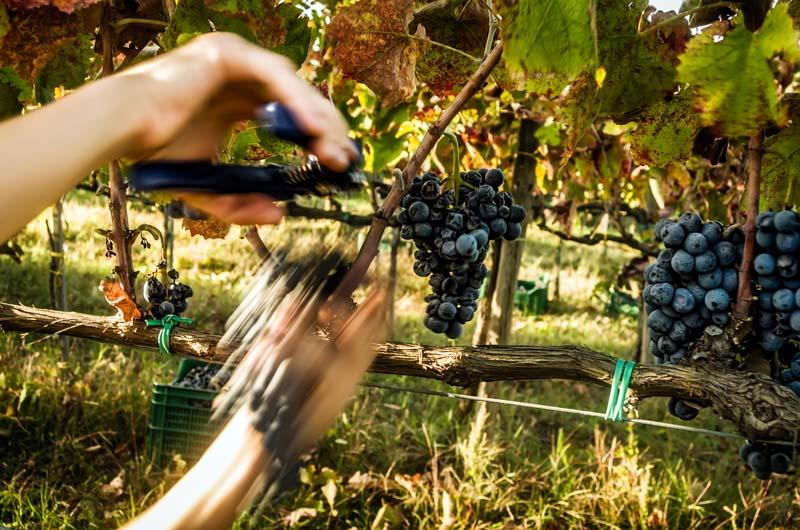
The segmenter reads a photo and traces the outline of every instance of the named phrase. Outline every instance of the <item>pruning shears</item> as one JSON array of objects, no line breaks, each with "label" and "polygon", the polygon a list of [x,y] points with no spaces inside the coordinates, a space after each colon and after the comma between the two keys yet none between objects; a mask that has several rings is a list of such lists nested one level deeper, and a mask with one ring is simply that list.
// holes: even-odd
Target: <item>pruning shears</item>
[{"label": "pruning shears", "polygon": [[[138,191],[180,191],[227,194],[262,193],[276,200],[290,200],[299,195],[327,196],[341,190],[355,189],[363,185],[366,179],[361,169],[362,158],[360,144],[353,140],[360,158],[344,172],[334,171],[320,164],[316,157],[309,155],[307,162],[299,166],[278,164],[254,165],[218,164],[203,160],[178,161],[164,160],[139,162],[131,167],[129,176],[132,187]],[[276,137],[307,149],[313,139],[304,132],[286,107],[274,102],[260,107],[256,113],[256,121],[260,127]]]}]

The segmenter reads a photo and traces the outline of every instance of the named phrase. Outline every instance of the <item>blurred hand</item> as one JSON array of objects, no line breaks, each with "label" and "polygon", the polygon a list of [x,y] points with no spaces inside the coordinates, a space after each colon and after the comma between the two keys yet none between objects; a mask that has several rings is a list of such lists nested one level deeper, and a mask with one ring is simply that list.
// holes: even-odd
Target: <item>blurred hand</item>
[{"label": "blurred hand", "polygon": [[[119,77],[127,78],[136,98],[144,103],[144,109],[139,116],[138,141],[132,145],[127,157],[138,159],[214,159],[221,143],[236,121],[252,118],[256,107],[270,101],[278,101],[288,108],[305,132],[314,138],[310,148],[322,163],[336,170],[344,170],[358,156],[348,136],[348,125],[331,102],[297,76],[291,62],[283,57],[258,47],[233,34],[225,33],[212,33],[197,37],[184,46],[120,73]],[[214,194],[181,194],[180,198],[195,207],[229,222],[240,224],[266,224],[279,222],[283,212],[264,195],[222,196]]]}]

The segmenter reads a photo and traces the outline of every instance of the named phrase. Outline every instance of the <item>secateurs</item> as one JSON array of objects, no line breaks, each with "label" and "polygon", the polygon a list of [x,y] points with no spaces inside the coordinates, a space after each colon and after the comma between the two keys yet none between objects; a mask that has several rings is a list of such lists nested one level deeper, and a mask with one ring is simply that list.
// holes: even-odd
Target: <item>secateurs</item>
[{"label": "secateurs", "polygon": [[[360,187],[366,180],[360,168],[361,160],[359,143],[354,140],[360,159],[344,172],[334,171],[320,164],[316,158],[310,155],[307,162],[298,166],[278,164],[255,165],[217,164],[203,160],[177,161],[167,160],[147,161],[133,164],[129,174],[132,187],[139,191],[182,191],[227,194],[262,193],[276,200],[290,200],[299,195],[327,196],[337,191],[344,191]],[[307,149],[312,140],[299,126],[287,108],[277,103],[269,103],[256,111],[256,120],[259,126],[275,136]]]}]

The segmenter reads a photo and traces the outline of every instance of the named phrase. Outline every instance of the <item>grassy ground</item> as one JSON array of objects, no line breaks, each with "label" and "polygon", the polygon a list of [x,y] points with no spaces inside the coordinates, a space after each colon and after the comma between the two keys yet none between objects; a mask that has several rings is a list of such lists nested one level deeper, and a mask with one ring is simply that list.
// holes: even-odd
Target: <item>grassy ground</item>
[{"label": "grassy ground", "polygon": [[[800,511],[800,484],[794,476],[761,483],[751,477],[737,459],[737,442],[645,427],[632,428],[590,419],[493,405],[464,415],[457,402],[429,396],[364,389],[312,455],[295,491],[280,498],[260,523],[264,527],[339,528],[797,528]],[[166,470],[152,469],[144,458],[151,382],[171,380],[178,362],[162,355],[73,340],[67,361],[62,361],[58,341],[34,335],[4,334],[0,342],[0,524],[13,528],[111,528],[127,520],[161,496],[186,468],[179,457]],[[631,318],[607,316],[591,294],[596,283],[612,277],[629,256],[621,248],[564,245],[560,275],[561,297],[548,314],[514,319],[514,342],[544,344],[578,343],[622,357],[631,355],[635,342],[635,323]],[[220,331],[256,264],[248,245],[233,229],[225,241],[204,241],[180,231],[176,244],[177,265],[184,279],[196,288],[189,312],[203,329]],[[103,204],[92,196],[74,195],[65,208],[68,223],[67,278],[71,309],[98,314],[111,314],[96,286],[111,269],[101,237],[93,233],[108,220]],[[46,234],[43,217],[31,224],[18,240],[27,251],[22,266],[0,257],[0,300],[48,307]],[[493,396],[602,411],[607,397],[603,389],[565,381],[490,384],[488,391]],[[444,344],[442,337],[426,332],[420,323],[424,282],[410,272],[410,249],[401,250],[395,340]],[[261,233],[271,241],[290,238],[299,250],[325,237],[344,237],[356,244],[358,232],[325,222],[289,222]],[[555,278],[556,239],[536,231],[528,237],[523,277],[533,278],[544,272]],[[411,378],[370,375],[368,381],[440,389],[446,385]],[[663,400],[652,400],[641,405],[640,416],[667,421]],[[158,249],[136,249],[137,269],[151,270],[158,260]],[[717,430],[730,427],[705,411],[693,424]],[[134,211],[131,223],[161,224],[159,215]]]}]

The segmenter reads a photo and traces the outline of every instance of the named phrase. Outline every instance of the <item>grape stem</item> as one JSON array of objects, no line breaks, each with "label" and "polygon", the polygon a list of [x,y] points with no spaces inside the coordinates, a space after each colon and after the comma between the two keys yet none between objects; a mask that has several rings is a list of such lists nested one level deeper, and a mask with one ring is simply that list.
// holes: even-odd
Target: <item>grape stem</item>
[{"label": "grape stem", "polygon": [[[466,104],[480,89],[502,57],[503,43],[500,41],[455,97],[450,105],[442,113],[435,123],[429,127],[403,171],[403,180],[408,188],[424,162],[449,124]],[[377,254],[381,238],[389,223],[389,219],[405,194],[394,185],[373,219],[366,237],[352,266],[337,288],[333,296],[348,299],[364,277]]]},{"label": "grape stem", "polygon": [[458,138],[452,131],[448,130],[443,133],[443,137],[450,141],[453,148],[453,160],[451,172],[451,175],[455,197],[455,202],[452,209],[458,208],[459,200],[460,187],[462,183],[460,176],[460,154]]},{"label": "grape stem", "polygon": [[739,270],[739,283],[736,303],[733,314],[734,318],[741,320],[748,318],[750,306],[752,302],[751,279],[751,273],[754,258],[756,226],[755,222],[759,209],[761,164],[763,151],[762,146],[762,136],[760,131],[748,139],[748,172],[746,221],[744,225],[745,238],[743,255]]}]

